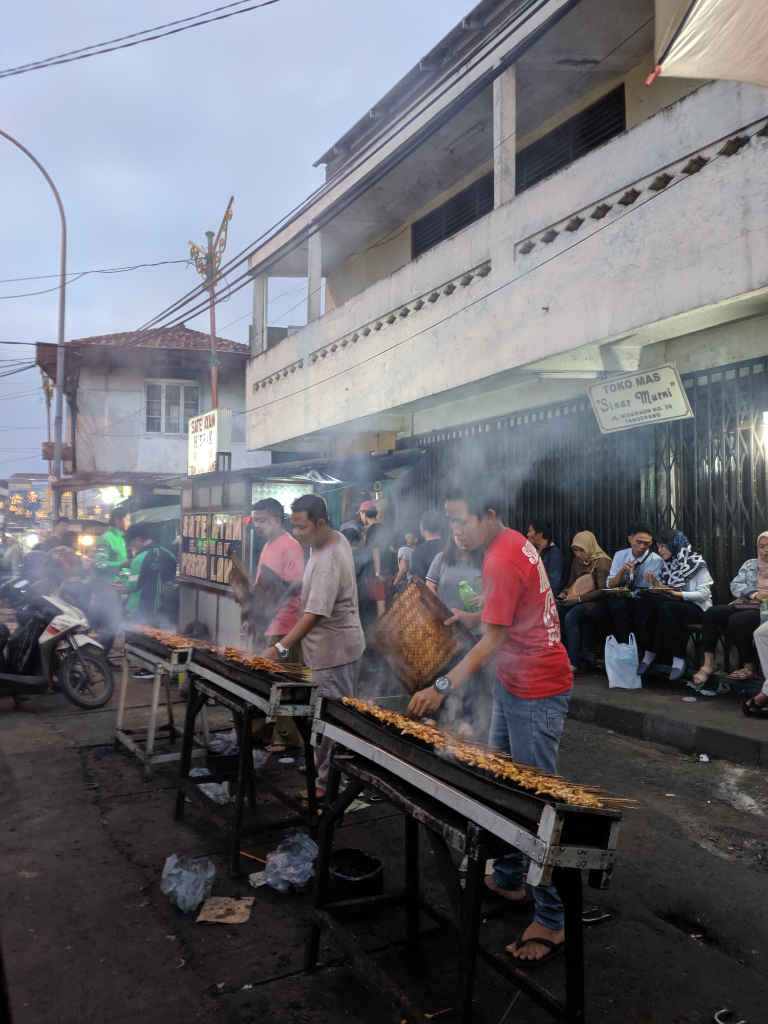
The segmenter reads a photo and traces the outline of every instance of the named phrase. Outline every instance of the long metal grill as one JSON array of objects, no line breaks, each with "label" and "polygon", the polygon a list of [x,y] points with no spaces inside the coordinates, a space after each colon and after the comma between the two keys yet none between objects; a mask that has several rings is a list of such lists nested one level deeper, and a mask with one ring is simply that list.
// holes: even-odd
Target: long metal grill
[{"label": "long metal grill", "polygon": [[646,520],[659,530],[670,525],[683,530],[705,557],[716,583],[716,601],[729,600],[729,583],[744,560],[755,555],[755,537],[768,526],[768,499],[763,411],[768,409],[768,356],[682,376],[695,419],[601,435],[587,398],[405,439],[397,447],[425,447],[427,455],[403,483],[398,502],[398,518],[403,525],[417,522],[424,508],[441,508],[447,482],[453,472],[483,467],[507,511],[509,524],[525,533],[531,519],[538,516],[551,522],[556,542],[568,558],[570,541],[578,530],[590,529],[609,554],[626,545],[627,528],[633,521]]}]

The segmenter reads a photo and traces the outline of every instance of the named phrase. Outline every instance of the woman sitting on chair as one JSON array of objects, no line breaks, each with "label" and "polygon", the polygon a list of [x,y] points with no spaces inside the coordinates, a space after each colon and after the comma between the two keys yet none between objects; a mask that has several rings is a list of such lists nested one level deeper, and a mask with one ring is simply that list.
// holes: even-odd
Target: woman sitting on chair
[{"label": "woman sitting on chair", "polygon": [[705,612],[702,627],[702,644],[704,656],[704,663],[692,680],[692,684],[697,690],[705,686],[710,676],[716,672],[715,651],[720,632],[724,627],[730,630],[744,667],[731,674],[731,678],[742,680],[757,679],[753,640],[753,634],[760,624],[761,601],[768,598],[768,532],[763,532],[757,539],[757,558],[749,559],[743,564],[729,587],[735,599],[730,605],[712,607]]},{"label": "woman sitting on chair", "polygon": [[651,587],[639,597],[637,616],[638,643],[646,652],[636,672],[642,676],[661,653],[672,657],[671,682],[681,678],[686,669],[686,650],[689,637],[687,626],[702,622],[705,611],[712,605],[711,596],[712,578],[703,557],[693,550],[689,540],[681,531],[670,529],[660,532],[656,539],[658,551],[665,563],[657,575],[650,571],[644,574]]},{"label": "woman sitting on chair", "polygon": [[561,625],[565,633],[571,671],[575,673],[579,671],[578,663],[581,638],[581,622],[589,603],[603,598],[611,565],[611,559],[600,547],[593,533],[584,530],[576,534],[571,545],[574,557],[568,582],[564,590],[557,597]]}]

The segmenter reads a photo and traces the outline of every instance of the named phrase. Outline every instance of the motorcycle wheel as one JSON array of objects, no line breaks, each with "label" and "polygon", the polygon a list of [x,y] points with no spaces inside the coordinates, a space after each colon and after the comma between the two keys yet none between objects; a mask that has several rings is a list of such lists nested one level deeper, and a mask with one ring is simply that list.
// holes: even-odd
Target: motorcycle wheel
[{"label": "motorcycle wheel", "polygon": [[84,709],[97,709],[108,703],[114,693],[114,677],[111,668],[104,657],[81,650],[80,657],[73,653],[66,657],[60,664],[58,674],[60,688],[72,703]]}]

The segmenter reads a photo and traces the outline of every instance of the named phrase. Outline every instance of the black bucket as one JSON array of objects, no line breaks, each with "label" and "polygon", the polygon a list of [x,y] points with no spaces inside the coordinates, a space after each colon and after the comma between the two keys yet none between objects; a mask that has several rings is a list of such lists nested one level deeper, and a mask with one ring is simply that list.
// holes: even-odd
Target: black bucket
[{"label": "black bucket", "polygon": [[[336,851],[332,854],[329,864],[330,885],[328,896],[328,902],[354,900],[383,894],[383,869],[381,861],[368,855],[359,849],[349,848]],[[359,908],[346,908],[332,913],[361,915],[372,911],[363,906]]]},{"label": "black bucket", "polygon": [[206,765],[212,774],[233,774],[237,775],[239,767],[239,753],[223,755],[206,752],[205,759]]}]

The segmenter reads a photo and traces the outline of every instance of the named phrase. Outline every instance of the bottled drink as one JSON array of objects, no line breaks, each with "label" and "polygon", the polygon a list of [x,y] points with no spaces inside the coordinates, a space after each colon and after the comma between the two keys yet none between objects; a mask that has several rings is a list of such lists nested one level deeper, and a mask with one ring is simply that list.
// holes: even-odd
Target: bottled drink
[{"label": "bottled drink", "polygon": [[768,621],[768,598],[761,598],[760,615],[760,623],[761,625],[767,621]]},{"label": "bottled drink", "polygon": [[[459,591],[461,599],[465,605],[465,609],[469,612],[477,611],[477,608],[473,607],[469,602],[472,597],[476,596],[474,591],[467,581],[461,581],[459,584]],[[768,599],[765,603],[768,604]]]}]

